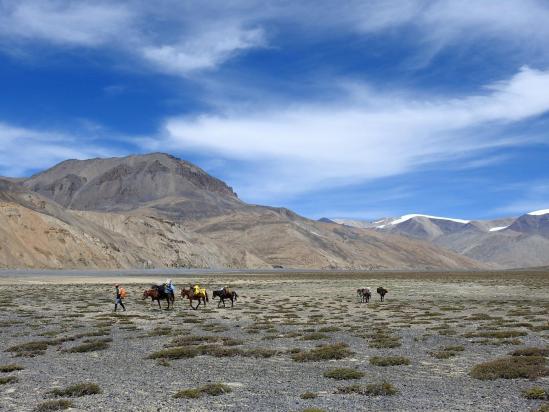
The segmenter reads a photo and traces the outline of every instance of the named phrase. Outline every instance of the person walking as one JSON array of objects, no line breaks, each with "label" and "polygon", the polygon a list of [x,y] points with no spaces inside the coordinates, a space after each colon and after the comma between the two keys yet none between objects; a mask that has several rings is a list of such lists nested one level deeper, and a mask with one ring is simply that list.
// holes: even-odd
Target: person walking
[{"label": "person walking", "polygon": [[115,289],[116,293],[114,310],[116,313],[118,305],[119,303],[123,310],[124,311],[126,311],[125,307],[122,301],[123,298],[121,289],[119,284],[117,284],[116,286],[115,284]]}]

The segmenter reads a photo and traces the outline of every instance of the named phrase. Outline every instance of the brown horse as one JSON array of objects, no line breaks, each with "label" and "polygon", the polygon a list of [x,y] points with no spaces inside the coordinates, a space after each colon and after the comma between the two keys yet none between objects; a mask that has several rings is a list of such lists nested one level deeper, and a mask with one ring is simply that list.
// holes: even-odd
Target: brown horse
[{"label": "brown horse", "polygon": [[162,287],[151,287],[150,289],[144,290],[143,295],[143,299],[151,297],[153,303],[156,300],[160,309],[162,308],[159,300],[166,299],[168,305],[167,309],[170,309],[170,302],[173,308],[174,300],[174,294],[172,293],[166,294]]},{"label": "brown horse", "polygon": [[218,308],[222,303],[225,308],[225,299],[229,299],[231,302],[231,307],[235,306],[234,305],[234,302],[237,301],[238,296],[236,292],[234,291],[223,288],[223,289],[213,291],[213,299],[214,299],[219,296],[220,300],[218,304]]},{"label": "brown horse", "polygon": [[[202,302],[206,307],[206,302],[209,302],[209,297],[205,289],[203,295],[202,293],[195,295],[192,289],[191,288],[187,289],[183,288],[181,290],[181,294],[182,298],[187,298],[189,301],[190,307],[194,310],[196,310],[200,305]],[[194,300],[198,300],[198,304],[194,307],[193,308],[192,301]]]}]

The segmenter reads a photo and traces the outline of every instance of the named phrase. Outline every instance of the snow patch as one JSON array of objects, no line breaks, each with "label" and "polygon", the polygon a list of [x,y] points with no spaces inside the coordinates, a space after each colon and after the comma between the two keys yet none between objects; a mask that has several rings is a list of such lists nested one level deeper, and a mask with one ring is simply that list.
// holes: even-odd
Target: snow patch
[{"label": "snow patch", "polygon": [[546,210],[542,210],[534,211],[527,214],[529,215],[535,215],[537,216],[542,215],[549,214],[549,209],[544,209]]},{"label": "snow patch", "polygon": [[499,231],[505,229],[510,226],[504,226],[500,227],[494,227],[489,229],[490,233],[491,232]]},{"label": "snow patch", "polygon": [[464,224],[466,224],[470,222],[470,220],[459,219],[443,217],[433,216],[421,214],[409,214],[401,217],[389,223],[389,225],[396,225],[406,221],[415,217],[423,217],[431,219],[442,220],[446,220]]}]

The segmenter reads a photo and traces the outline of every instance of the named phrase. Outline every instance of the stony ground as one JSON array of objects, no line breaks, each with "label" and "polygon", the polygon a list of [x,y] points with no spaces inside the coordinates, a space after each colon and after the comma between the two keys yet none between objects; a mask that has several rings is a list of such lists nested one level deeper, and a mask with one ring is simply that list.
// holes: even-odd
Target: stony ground
[{"label": "stony ground", "polygon": [[[248,410],[259,411],[348,410],[427,411],[460,410],[482,411],[539,409],[547,400],[525,398],[523,391],[536,386],[549,391],[549,380],[543,367],[536,378],[481,380],[469,375],[474,366],[526,347],[547,348],[549,335],[549,273],[528,272],[497,274],[345,274],[217,275],[174,279],[177,286],[196,281],[210,290],[210,304],[194,312],[179,296],[173,310],[162,310],[141,298],[142,291],[152,279],[135,277],[117,279],[128,289],[127,312],[112,314],[113,279],[98,277],[22,280],[7,276],[0,278],[0,401],[0,410],[52,410],[66,406],[75,410],[118,411],[231,411]],[[211,289],[226,285],[235,289],[241,296],[234,308],[219,308],[211,298]],[[357,287],[382,285],[390,291],[382,304],[375,293],[370,304],[359,303],[355,293]],[[50,391],[81,383],[92,384],[57,395]],[[323,375],[333,368],[348,368],[352,371],[334,371],[333,376],[341,378],[354,374],[356,379],[335,379]],[[386,361],[398,365],[378,366]]]}]

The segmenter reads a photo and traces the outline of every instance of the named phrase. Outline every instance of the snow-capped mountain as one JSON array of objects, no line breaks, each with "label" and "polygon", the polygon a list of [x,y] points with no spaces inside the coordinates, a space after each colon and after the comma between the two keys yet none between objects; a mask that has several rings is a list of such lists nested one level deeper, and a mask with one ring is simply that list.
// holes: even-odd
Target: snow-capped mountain
[{"label": "snow-capped mountain", "polygon": [[470,220],[458,218],[434,216],[425,214],[408,214],[398,217],[392,217],[368,221],[340,219],[331,219],[332,221],[349,226],[361,227],[427,241],[483,262],[494,263],[506,268],[549,265],[549,209],[530,212],[518,217],[514,217],[489,220]]}]

